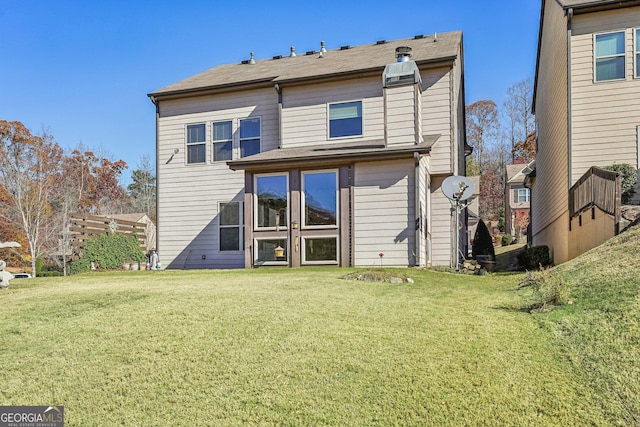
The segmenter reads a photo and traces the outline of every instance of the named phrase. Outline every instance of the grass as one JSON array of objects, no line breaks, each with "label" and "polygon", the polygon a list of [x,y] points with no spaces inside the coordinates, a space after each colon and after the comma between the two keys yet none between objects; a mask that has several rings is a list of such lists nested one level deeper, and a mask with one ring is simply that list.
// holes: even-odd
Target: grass
[{"label": "grass", "polygon": [[374,283],[341,279],[354,269],[317,269],[235,271],[137,272],[80,275],[71,277],[13,281],[11,289],[0,293],[0,405],[64,405],[67,426],[156,425],[511,425],[602,425],[623,423],[629,419],[604,387],[592,387],[593,376],[579,361],[564,354],[576,347],[562,334],[576,326],[561,319],[581,320],[575,306],[535,317],[519,309],[523,298],[513,290],[521,275],[466,276],[417,270],[400,270],[415,280],[415,284]]}]

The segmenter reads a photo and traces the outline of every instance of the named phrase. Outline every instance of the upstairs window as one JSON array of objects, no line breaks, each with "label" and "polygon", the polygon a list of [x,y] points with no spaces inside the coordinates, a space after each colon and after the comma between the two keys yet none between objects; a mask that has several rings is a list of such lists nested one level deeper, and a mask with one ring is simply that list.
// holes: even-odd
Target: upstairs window
[{"label": "upstairs window", "polygon": [[625,78],[625,31],[602,34],[595,34],[595,82],[623,79]]},{"label": "upstairs window", "polygon": [[212,136],[214,161],[232,160],[233,149],[232,132],[232,121],[225,121],[223,122],[216,122],[212,123]]},{"label": "upstairs window", "polygon": [[526,188],[518,188],[516,192],[516,203],[526,203],[530,202],[530,189]]},{"label": "upstairs window", "polygon": [[640,78],[640,29],[636,29],[635,32],[635,76],[636,78]]},{"label": "upstairs window", "polygon": [[336,138],[354,136],[361,136],[363,133],[362,108],[362,101],[355,101],[352,102],[329,104],[329,138]]},{"label": "upstairs window", "polygon": [[206,163],[206,128],[205,124],[187,125],[187,163],[191,164],[196,163]]},{"label": "upstairs window", "polygon": [[240,156],[245,157],[260,153],[260,149],[261,127],[260,118],[249,118],[239,120],[240,148]]}]

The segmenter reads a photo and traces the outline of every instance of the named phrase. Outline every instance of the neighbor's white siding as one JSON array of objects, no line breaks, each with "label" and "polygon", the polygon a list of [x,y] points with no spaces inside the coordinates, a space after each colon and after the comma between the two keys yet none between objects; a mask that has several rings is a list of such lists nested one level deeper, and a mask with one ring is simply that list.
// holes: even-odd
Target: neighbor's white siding
[{"label": "neighbor's white siding", "polygon": [[[381,77],[374,77],[300,86],[283,86],[282,91],[283,104],[282,119],[282,147],[284,148],[342,143],[346,141],[371,140],[382,140],[384,136],[384,128],[382,90],[382,82]],[[363,122],[363,136],[355,137],[329,139],[328,126],[328,103],[355,101],[362,100]]]},{"label": "neighbor's white siding", "polygon": [[[219,202],[244,201],[244,171],[231,172],[225,161],[212,163],[211,122],[251,117],[261,117],[262,151],[277,148],[278,124],[277,94],[273,88],[183,99],[161,101],[158,128],[158,249],[163,266],[170,268],[244,268],[244,254],[242,250],[237,252],[220,252],[218,237],[219,232],[218,209]],[[206,164],[186,165],[186,141],[185,134],[186,124],[206,123],[207,137],[207,160]]]},{"label": "neighbor's white siding", "polygon": [[[638,166],[637,127],[640,123],[640,80],[634,77],[635,54],[634,45],[634,29],[640,27],[640,6],[610,11],[575,16],[572,23],[571,54],[572,59],[571,76],[572,106],[571,184],[575,183],[591,166],[606,166],[615,163],[628,163],[634,166]],[[594,33],[621,31],[625,31],[626,69],[626,76],[624,80],[594,83]]]},{"label": "neighbor's white siding", "polygon": [[415,196],[413,159],[383,162],[359,163],[355,164],[354,193],[354,231],[353,238],[355,266],[380,266],[379,252],[384,254],[382,261],[383,265],[405,267],[412,264],[412,251],[415,247],[414,204]]}]

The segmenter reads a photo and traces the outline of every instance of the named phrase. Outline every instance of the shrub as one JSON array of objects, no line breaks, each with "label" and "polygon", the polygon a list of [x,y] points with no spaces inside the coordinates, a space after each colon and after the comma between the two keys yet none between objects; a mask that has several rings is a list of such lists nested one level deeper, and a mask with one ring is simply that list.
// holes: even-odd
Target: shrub
[{"label": "shrub", "polygon": [[479,255],[488,255],[491,261],[495,261],[495,252],[492,241],[492,238],[483,220],[481,218],[477,226],[472,247],[472,256],[474,259]]},{"label": "shrub", "polygon": [[621,175],[622,178],[621,203],[626,205],[633,196],[635,192],[634,188],[637,182],[637,171],[634,167],[627,163],[622,163],[620,164],[615,164],[604,167],[605,169],[617,172]]},{"label": "shrub", "polygon": [[538,269],[542,266],[543,267],[547,267],[552,264],[551,259],[549,253],[549,247],[545,245],[539,246],[533,246],[518,254],[518,260],[521,266],[529,270],[533,270]]},{"label": "shrub", "polygon": [[543,312],[550,311],[553,307],[565,304],[569,302],[569,294],[565,285],[557,275],[553,274],[549,268],[545,268],[536,273],[528,271],[525,279],[520,283],[519,290],[530,286],[532,290],[532,300],[527,308],[531,312]]},{"label": "shrub", "polygon": [[72,274],[89,270],[91,266],[91,262],[94,262],[98,268],[108,270],[121,268],[125,260],[141,262],[145,260],[145,256],[139,244],[137,237],[133,235],[109,234],[103,234],[88,242],[81,258],[71,264],[70,271]]},{"label": "shrub", "polygon": [[507,246],[512,244],[514,239],[512,235],[508,233],[502,236],[502,240],[501,241],[503,246]]},{"label": "shrub", "polygon": [[36,272],[36,276],[40,276],[44,266],[44,261],[41,257],[37,257],[39,258],[36,258],[35,268]]}]

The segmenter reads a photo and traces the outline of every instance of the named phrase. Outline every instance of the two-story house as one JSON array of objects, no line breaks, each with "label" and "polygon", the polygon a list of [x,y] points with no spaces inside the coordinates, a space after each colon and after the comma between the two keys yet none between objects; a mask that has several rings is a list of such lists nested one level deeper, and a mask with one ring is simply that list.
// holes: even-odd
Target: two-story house
[{"label": "two-story house", "polygon": [[618,163],[628,163],[640,169],[639,144],[640,108],[640,2],[632,0],[542,0],[537,58],[534,97],[534,108],[538,129],[536,168],[530,176],[532,181],[531,208],[532,245],[549,245],[554,263],[562,263],[613,236],[616,228],[610,213],[595,207],[589,208],[589,212],[570,212],[569,190],[593,166],[602,167]]},{"label": "two-story house", "polygon": [[535,160],[525,164],[507,164],[505,168],[505,232],[511,234],[515,239],[520,240],[527,237],[527,228],[529,223],[530,209],[530,188],[525,186],[525,181],[528,174],[535,166]]},{"label": "two-story house", "polygon": [[437,264],[452,265],[454,227],[448,199],[441,193],[440,184],[448,175],[464,175],[465,136],[462,33],[454,32],[394,41],[381,40],[371,44],[327,50],[323,41],[319,50],[296,54],[292,47],[289,55],[257,60],[252,56],[239,63],[222,65],[149,94],[156,107],[157,140],[158,248],[163,265],[172,268],[232,268],[271,265],[404,266]]}]

